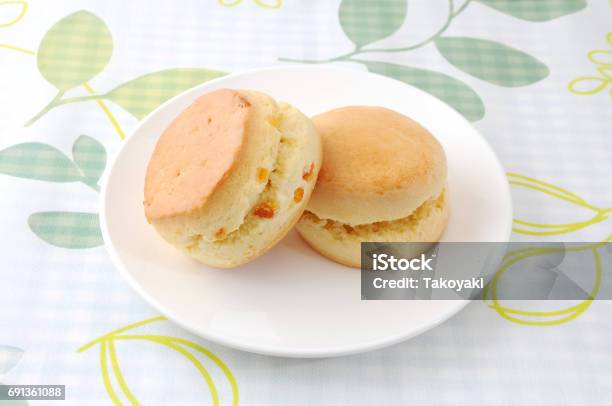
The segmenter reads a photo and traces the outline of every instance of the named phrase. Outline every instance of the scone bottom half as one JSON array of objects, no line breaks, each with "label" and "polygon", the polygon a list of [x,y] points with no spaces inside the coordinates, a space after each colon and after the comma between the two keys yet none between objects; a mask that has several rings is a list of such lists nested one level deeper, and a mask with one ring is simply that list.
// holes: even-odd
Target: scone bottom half
[{"label": "scone bottom half", "polygon": [[345,106],[314,116],[312,120],[322,139],[324,159],[315,190],[304,215],[296,227],[303,239],[319,253],[337,262],[357,268],[361,267],[361,242],[418,242],[418,247],[425,247],[440,240],[446,226],[448,217],[447,180],[447,163],[443,147],[429,131],[414,120],[393,110],[377,106]]},{"label": "scone bottom half", "polygon": [[449,214],[446,188],[438,196],[427,200],[409,216],[395,220],[356,225],[351,225],[329,219],[322,219],[306,209],[296,227],[300,235],[314,250],[336,262],[355,268],[361,268],[361,242],[406,242],[433,243],[439,241],[447,225]]},{"label": "scone bottom half", "polygon": [[308,118],[289,104],[275,101],[265,94],[253,91],[221,89],[202,96],[176,118],[160,138],[150,161],[145,182],[145,215],[164,239],[201,262],[214,267],[229,268],[245,263],[261,255],[280,241],[300,217],[312,193],[321,164],[321,143],[315,128]]}]

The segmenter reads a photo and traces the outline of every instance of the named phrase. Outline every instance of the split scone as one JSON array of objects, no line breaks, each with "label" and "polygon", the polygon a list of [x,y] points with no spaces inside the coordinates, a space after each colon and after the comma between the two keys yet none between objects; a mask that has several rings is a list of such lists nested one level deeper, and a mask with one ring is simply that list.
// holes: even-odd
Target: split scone
[{"label": "split scone", "polygon": [[305,212],[296,227],[303,239],[319,253],[337,262],[354,267],[360,267],[361,257],[360,242],[435,242],[439,240],[447,224],[448,208],[445,188],[447,172],[446,159],[442,146],[426,129],[411,119],[396,112],[380,107],[344,107],[321,114],[312,119],[322,139],[324,160],[315,189]]},{"label": "split scone", "polygon": [[298,110],[287,103],[277,102],[269,96],[255,91],[221,89],[201,96],[175,119],[159,138],[147,168],[144,192],[144,210],[147,219],[165,240],[203,263],[216,267],[235,267],[261,255],[277,243],[291,228],[303,212],[313,190],[320,167],[322,154],[320,138],[312,122]]}]

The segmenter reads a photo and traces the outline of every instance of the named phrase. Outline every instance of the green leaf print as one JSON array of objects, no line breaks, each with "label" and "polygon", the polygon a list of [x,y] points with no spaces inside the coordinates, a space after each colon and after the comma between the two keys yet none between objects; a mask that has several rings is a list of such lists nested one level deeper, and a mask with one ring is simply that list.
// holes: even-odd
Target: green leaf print
[{"label": "green leaf print", "polygon": [[587,6],[586,0],[476,0],[486,5],[499,11],[517,18],[529,21],[538,22],[548,21],[560,17],[577,12],[583,9]]},{"label": "green leaf print", "polygon": [[197,85],[212,79],[227,75],[223,72],[202,68],[174,68],[143,75],[127,82],[117,87],[106,94],[103,97],[114,102],[132,114],[138,119],[141,119],[157,107],[174,96]]},{"label": "green leaf print", "polygon": [[31,230],[40,238],[50,244],[58,247],[76,249],[90,248],[102,245],[103,241],[100,230],[98,214],[92,213],[70,212],[39,212],[31,215],[28,220],[28,224]]},{"label": "green leaf print", "polygon": [[41,74],[60,91],[65,91],[85,83],[102,71],[109,61],[112,55],[113,47],[111,34],[104,22],[98,17],[88,11],[79,11],[64,18],[55,24],[46,34],[40,43],[37,55],[38,68]]},{"label": "green leaf print", "polygon": [[97,184],[106,166],[106,151],[103,145],[95,139],[86,135],[82,135],[74,142],[72,149],[72,153],[74,161],[81,170],[88,183],[93,185]]},{"label": "green leaf print", "polygon": [[389,36],[398,30],[405,20],[407,8],[407,0],[389,0],[382,2],[375,0],[342,0],[339,10],[339,18],[342,29],[350,40],[359,48]]},{"label": "green leaf print", "polygon": [[508,87],[518,87],[532,84],[541,80],[549,75],[549,70],[547,66],[529,54],[494,41],[467,37],[442,37],[435,40],[435,44],[441,54],[445,57],[447,61],[468,74],[497,85]]},{"label": "green leaf print", "polygon": [[76,165],[67,156],[57,149],[47,144],[32,142],[15,145],[0,151],[0,173],[12,176],[37,180],[56,182],[71,182],[80,181],[82,177]]},{"label": "green leaf print", "polygon": [[371,72],[377,73],[389,76],[419,88],[443,100],[471,121],[475,121],[479,120],[484,116],[485,110],[482,100],[474,90],[464,83],[452,77],[435,71],[382,62],[367,61],[363,61]]}]

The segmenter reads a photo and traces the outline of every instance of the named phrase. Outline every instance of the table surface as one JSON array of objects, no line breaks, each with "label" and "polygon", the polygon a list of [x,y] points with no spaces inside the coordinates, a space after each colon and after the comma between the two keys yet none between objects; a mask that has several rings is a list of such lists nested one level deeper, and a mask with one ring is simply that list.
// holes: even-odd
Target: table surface
[{"label": "table surface", "polygon": [[15,384],[66,384],[68,404],[231,404],[256,405],[339,404],[503,405],[534,404],[560,405],[605,404],[612,390],[612,303],[603,301],[568,303],[514,303],[519,313],[478,300],[444,324],[402,344],[369,353],[332,359],[283,359],[240,352],[195,337],[160,316],[127,286],[111,263],[98,231],[98,178],[127,135],[147,113],[173,94],[225,73],[275,64],[325,63],[386,74],[434,94],[465,115],[493,146],[507,170],[515,205],[514,241],[603,241],[611,235],[612,191],[612,2],[605,0],[504,1],[500,0],[387,0],[309,1],[305,0],[79,1],[0,1],[0,216],[2,227],[0,286],[0,382]]}]

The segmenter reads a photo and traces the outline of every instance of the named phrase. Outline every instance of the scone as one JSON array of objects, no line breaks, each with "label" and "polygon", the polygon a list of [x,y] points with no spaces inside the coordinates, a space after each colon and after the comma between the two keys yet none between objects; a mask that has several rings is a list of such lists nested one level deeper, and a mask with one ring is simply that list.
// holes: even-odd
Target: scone
[{"label": "scone", "polygon": [[346,107],[333,110],[311,118],[322,138],[324,159],[315,189],[305,212],[296,227],[303,239],[319,253],[337,262],[354,267],[360,267],[361,254],[360,242],[435,242],[439,240],[446,226],[448,215],[447,199],[445,190],[447,171],[445,154],[439,142],[423,127],[411,119],[396,112],[381,107]]},{"label": "scone", "polygon": [[147,168],[144,191],[144,210],[147,219],[165,240],[203,263],[216,267],[235,267],[259,256],[276,244],[291,228],[300,217],[311,195],[321,164],[321,140],[310,119],[289,104],[276,101],[267,95],[253,91],[222,89],[203,95],[177,117],[159,138]]}]

